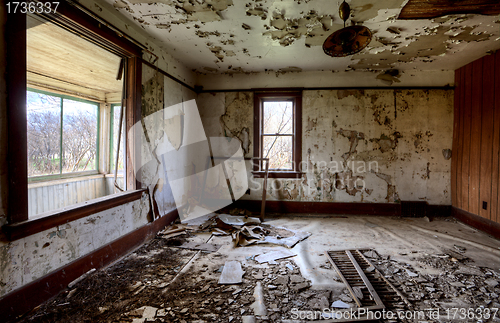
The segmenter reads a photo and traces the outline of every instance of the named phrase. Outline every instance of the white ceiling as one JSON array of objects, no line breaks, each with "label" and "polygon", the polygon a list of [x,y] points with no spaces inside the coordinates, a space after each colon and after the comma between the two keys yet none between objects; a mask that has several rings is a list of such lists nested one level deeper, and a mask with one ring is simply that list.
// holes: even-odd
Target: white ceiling
[{"label": "white ceiling", "polygon": [[339,58],[329,57],[323,53],[322,44],[328,35],[343,27],[338,11],[341,0],[271,0],[251,1],[229,0],[103,0],[112,5],[126,17],[151,35],[175,58],[198,73],[233,73],[269,71],[320,71],[381,70],[396,68],[403,70],[454,70],[484,55],[489,51],[500,49],[500,22],[498,16],[464,15],[454,15],[434,19],[412,20],[398,20],[397,16],[407,0],[349,0],[352,21],[366,25],[373,33],[373,39],[367,48],[354,56]]}]

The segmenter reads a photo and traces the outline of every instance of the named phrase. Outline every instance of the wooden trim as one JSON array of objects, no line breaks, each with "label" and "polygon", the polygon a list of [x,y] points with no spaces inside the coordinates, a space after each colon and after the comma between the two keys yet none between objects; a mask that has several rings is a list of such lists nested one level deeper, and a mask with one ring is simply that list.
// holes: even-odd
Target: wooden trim
[{"label": "wooden trim", "polygon": [[464,223],[484,232],[500,240],[500,223],[495,222],[477,215],[471,213],[461,209],[452,206],[452,216],[458,220]]},{"label": "wooden trim", "polygon": [[7,46],[5,45],[6,55],[7,118],[8,134],[7,155],[8,164],[7,168],[8,184],[8,195],[7,218],[9,223],[23,221],[28,219],[28,190],[27,167],[27,136],[26,91],[27,87],[26,72],[27,65],[26,56],[26,15],[19,13],[7,14],[5,39]]},{"label": "wooden trim", "polygon": [[[459,156],[458,151],[459,124],[460,119],[459,116],[460,110],[459,106],[460,98],[459,100],[460,91],[456,90],[454,93],[454,103],[453,126],[453,135],[452,148],[451,171],[451,189],[452,205],[457,205],[457,157]],[[461,69],[455,71],[455,86],[459,87],[460,81]]]},{"label": "wooden trim", "polygon": [[[277,213],[306,214],[314,215],[321,214],[348,215],[360,215],[383,216],[403,216],[401,209],[401,204],[397,203],[373,203],[351,202],[319,202],[283,201],[266,201],[266,214],[270,213]],[[426,203],[426,207],[424,212],[421,216],[426,215],[432,217],[444,217],[451,216],[451,205],[434,205]],[[261,200],[238,200],[230,206],[245,209],[256,213],[260,212]]]},{"label": "wooden trim", "polygon": [[295,115],[294,121],[295,123],[294,152],[294,156],[293,156],[295,164],[294,170],[297,172],[303,171],[300,169],[302,165],[301,163],[302,159],[302,90],[300,96],[295,99],[296,106],[294,111]]},{"label": "wooden trim", "polygon": [[147,241],[154,237],[156,233],[175,220],[178,216],[177,208],[157,220],[123,236],[112,242],[60,268],[55,271],[8,294],[0,299],[0,311],[3,319],[12,320],[25,313],[42,303],[55,296],[66,288],[68,284],[88,271],[93,268],[99,269],[113,262]]},{"label": "wooden trim", "polygon": [[[335,90],[347,90],[345,89],[354,90],[417,90],[431,90],[435,89],[446,90],[454,89],[456,87],[447,85],[445,86],[406,86],[408,87],[400,86],[396,86],[386,87],[382,86],[378,87],[318,87],[308,87],[300,88],[300,90],[305,91],[312,91]],[[250,88],[243,88],[241,89],[211,89],[197,91],[197,93],[209,93],[232,92],[254,92],[258,90],[264,92],[272,92],[274,89],[268,89],[264,88],[260,89]],[[298,88],[282,88],[283,90],[296,89]]]},{"label": "wooden trim", "polygon": [[[294,165],[294,169],[290,172],[269,172],[269,178],[300,178],[301,176],[298,168],[300,167],[302,158],[302,89],[293,88],[289,89],[255,89],[254,96],[254,150],[253,157],[261,157],[262,141],[261,131],[262,109],[262,99],[285,99],[289,98],[294,100],[294,114],[293,119],[294,124],[293,141],[294,149],[292,158]],[[257,174],[262,173],[260,163],[253,165],[253,170],[257,177],[262,177]]]},{"label": "wooden trim", "polygon": [[459,92],[459,100],[458,104],[459,112],[459,123],[458,146],[457,153],[454,151],[452,151],[452,158],[455,158],[457,161],[457,180],[456,197],[457,203],[452,205],[458,207],[462,207],[463,202],[462,195],[463,184],[462,177],[462,171],[463,173],[462,165],[464,141],[464,112],[465,90],[464,92],[465,84],[465,69],[463,66],[460,70],[460,80],[459,87],[454,90]]},{"label": "wooden trim", "polygon": [[[136,179],[133,165],[138,165],[141,159],[139,146],[137,148],[133,145],[135,136],[133,133],[134,125],[141,120],[142,102],[141,94],[142,90],[142,61],[137,57],[133,57],[128,59],[127,60],[127,64],[126,73],[127,77],[126,90],[126,100],[125,104],[126,108],[125,115],[125,136],[128,140],[125,141],[127,144],[125,148],[126,158],[126,182],[127,190],[137,189],[141,187],[141,183]],[[132,145],[130,144],[129,140],[132,140]]]},{"label": "wooden trim", "polygon": [[196,93],[199,93],[199,91],[182,81],[170,74],[151,63],[143,59],[141,59],[141,62],[151,68],[159,72],[165,76],[173,80],[183,86]]},{"label": "wooden trim", "polygon": [[138,190],[134,191],[111,195],[76,204],[57,211],[42,214],[35,218],[3,226],[2,228],[10,241],[15,240],[55,227],[108,209],[133,201],[140,199],[142,195],[146,190]]},{"label": "wooden trim", "polygon": [[426,215],[429,217],[447,217],[452,215],[452,206],[450,205],[436,205],[428,204],[426,210]]},{"label": "wooden trim", "polygon": [[493,162],[492,181],[493,185],[492,190],[492,216],[491,220],[498,222],[500,222],[500,51],[497,51],[495,55],[495,94],[494,119],[493,152]]},{"label": "wooden trim", "polygon": [[[394,203],[367,203],[349,202],[345,203],[341,202],[311,202],[289,201],[268,201],[266,203],[266,214],[270,213],[298,213],[321,214],[334,214],[357,215],[376,215],[397,216],[401,216],[401,205]],[[231,205],[231,207],[243,208],[253,212],[260,212],[261,200],[238,200]]]}]

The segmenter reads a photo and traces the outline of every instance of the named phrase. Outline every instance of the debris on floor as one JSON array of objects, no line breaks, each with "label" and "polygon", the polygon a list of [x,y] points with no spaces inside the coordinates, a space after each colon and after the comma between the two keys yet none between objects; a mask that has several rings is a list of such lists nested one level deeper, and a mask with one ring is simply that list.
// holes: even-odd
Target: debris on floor
[{"label": "debris on floor", "polygon": [[237,261],[227,261],[224,265],[222,272],[219,279],[218,284],[241,284],[242,282],[242,277],[244,273],[243,269],[242,271],[241,263]]},{"label": "debris on floor", "polygon": [[[355,244],[340,235],[337,221],[349,221],[337,218],[320,221],[332,221],[332,229],[324,229],[323,225],[309,226],[312,219],[284,222],[272,223],[246,223],[235,226],[235,219],[229,220],[232,224],[213,218],[204,230],[200,226],[215,215],[211,215],[197,224],[183,224],[170,227],[123,259],[106,268],[94,271],[79,280],[69,289],[20,318],[18,322],[195,322],[248,322],[294,322],[294,313],[301,312],[331,310],[347,311],[357,307],[356,299],[364,303],[373,301],[367,287],[352,284],[351,291],[340,279],[332,262],[328,260],[328,250]],[[376,277],[389,282],[408,302],[399,300],[387,308],[415,310],[434,308],[444,312],[450,308],[500,308],[500,265],[495,262],[479,265],[471,259],[475,257],[465,247],[454,245],[453,240],[439,247],[433,246],[422,251],[423,247],[392,247],[389,252],[385,248],[363,249],[357,259],[367,258],[370,262],[359,261],[362,273],[369,278]],[[266,237],[273,237],[280,241],[306,231],[310,231],[314,234],[291,250],[287,245],[263,244]],[[242,232],[251,244],[244,248],[231,246],[235,232]],[[371,228],[361,223],[360,227],[370,234],[385,225],[378,220],[379,227]],[[217,251],[207,250],[206,243],[220,247]],[[330,311],[318,319],[336,318]],[[335,237],[327,241],[331,233],[335,229]],[[196,247],[188,250],[179,246]],[[399,322],[411,322],[402,318]],[[350,220],[349,225],[358,225]],[[426,320],[435,322],[448,320]],[[441,220],[436,219],[430,226]],[[320,284],[328,279],[328,284]]]},{"label": "debris on floor", "polygon": [[204,243],[188,242],[183,244],[175,247],[180,248],[195,250],[199,250],[209,252],[215,252],[219,250],[221,246],[221,245],[214,244],[208,243]]},{"label": "debris on floor", "polygon": [[255,261],[262,263],[274,261],[280,259],[292,257],[297,255],[296,254],[286,249],[282,249],[284,250],[280,250],[274,251],[260,255],[256,257],[255,256]]},{"label": "debris on floor", "polygon": [[284,246],[288,248],[292,248],[298,243],[308,238],[312,233],[284,228],[261,223],[259,218],[245,216],[225,214],[211,214],[200,219],[196,219],[185,222],[184,227],[191,229],[197,227],[197,231],[210,231],[216,235],[232,235],[233,243],[234,247],[241,246],[247,246],[257,244],[271,244]]}]

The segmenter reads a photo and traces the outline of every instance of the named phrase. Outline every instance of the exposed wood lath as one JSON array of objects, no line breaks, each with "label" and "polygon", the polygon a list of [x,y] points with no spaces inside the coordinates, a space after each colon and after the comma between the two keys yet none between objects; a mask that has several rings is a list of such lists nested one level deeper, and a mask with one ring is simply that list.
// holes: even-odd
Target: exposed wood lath
[{"label": "exposed wood lath", "polygon": [[398,18],[401,19],[423,19],[434,18],[452,14],[471,14],[494,15],[500,15],[500,3],[496,0],[461,0],[457,1],[451,0],[410,0],[403,8]]}]

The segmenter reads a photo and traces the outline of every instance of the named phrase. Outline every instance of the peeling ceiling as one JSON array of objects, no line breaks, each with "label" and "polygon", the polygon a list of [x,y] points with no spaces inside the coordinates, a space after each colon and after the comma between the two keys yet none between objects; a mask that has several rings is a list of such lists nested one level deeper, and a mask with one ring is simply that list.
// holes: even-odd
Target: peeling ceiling
[{"label": "peeling ceiling", "polygon": [[173,56],[195,72],[203,74],[223,74],[273,71],[277,72],[375,70],[385,71],[389,69],[410,70],[454,70],[492,51],[500,49],[500,17],[496,15],[485,15],[460,13],[431,19],[403,20],[397,18],[408,0],[353,0],[348,2],[352,10],[347,24],[362,24],[372,31],[373,39],[366,49],[352,56],[338,58],[325,55],[322,48],[323,41],[331,34],[344,26],[337,12],[341,1],[321,0],[263,0],[257,1],[219,0],[103,0],[112,5],[133,23],[141,27]]}]

